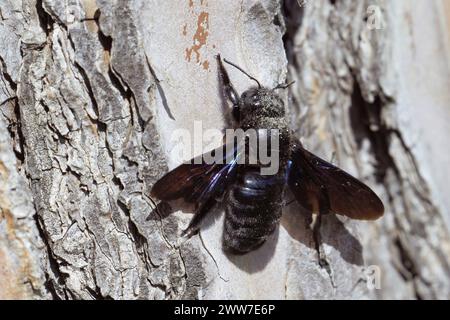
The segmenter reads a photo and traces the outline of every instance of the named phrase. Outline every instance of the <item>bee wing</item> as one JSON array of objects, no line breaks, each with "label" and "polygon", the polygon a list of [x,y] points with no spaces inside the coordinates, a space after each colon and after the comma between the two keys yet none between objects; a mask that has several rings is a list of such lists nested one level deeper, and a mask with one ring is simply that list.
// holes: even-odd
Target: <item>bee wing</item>
[{"label": "bee wing", "polygon": [[[188,203],[198,203],[205,195],[215,193],[221,193],[234,177],[240,152],[237,152],[237,148],[228,148],[225,144],[223,146],[208,153],[182,164],[165,175],[155,183],[151,190],[151,196],[163,201],[169,201],[182,199]],[[219,150],[223,155],[222,161],[211,163],[206,163],[203,159],[207,156],[212,159],[211,154],[216,154]]]},{"label": "bee wing", "polygon": [[[222,195],[230,184],[232,184],[235,180],[237,168],[237,164],[241,154],[237,147],[228,147],[224,144],[223,146],[179,166],[165,175],[159,180],[155,184],[152,188],[150,195],[153,197],[163,201],[169,201],[182,199],[186,202],[195,204],[196,209],[194,217],[185,233],[196,229],[201,220],[216,202],[216,198]],[[206,155],[210,159],[219,152],[223,155],[222,161],[220,161],[209,164],[204,161]]]},{"label": "bee wing", "polygon": [[291,158],[288,181],[291,190],[299,203],[308,210],[319,213],[326,213],[329,211],[338,214],[347,216],[353,219],[364,220],[374,220],[382,216],[384,212],[384,207],[378,196],[366,185],[346,172],[305,150],[298,141],[293,145]]}]

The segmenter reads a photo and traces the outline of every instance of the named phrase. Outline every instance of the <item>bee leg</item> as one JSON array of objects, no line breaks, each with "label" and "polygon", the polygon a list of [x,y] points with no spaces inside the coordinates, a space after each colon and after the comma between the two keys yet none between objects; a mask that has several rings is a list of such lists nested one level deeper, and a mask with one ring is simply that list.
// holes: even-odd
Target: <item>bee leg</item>
[{"label": "bee leg", "polygon": [[234,120],[238,123],[239,123],[240,119],[240,109],[238,105],[234,105],[232,109],[232,115]]},{"label": "bee leg", "polygon": [[239,96],[237,92],[232,85],[228,74],[222,62],[220,54],[216,56],[218,62],[219,72],[219,76],[223,89],[226,98],[230,100],[233,105],[232,111],[232,115],[235,121],[239,122],[240,116],[239,100]]},{"label": "bee leg", "polygon": [[314,242],[315,242],[316,250],[318,254],[319,265],[326,268],[330,266],[329,265],[322,247],[321,226],[322,220],[322,216],[329,213],[330,208],[329,199],[327,194],[324,189],[318,202],[319,209],[317,213],[313,219],[312,225]]}]

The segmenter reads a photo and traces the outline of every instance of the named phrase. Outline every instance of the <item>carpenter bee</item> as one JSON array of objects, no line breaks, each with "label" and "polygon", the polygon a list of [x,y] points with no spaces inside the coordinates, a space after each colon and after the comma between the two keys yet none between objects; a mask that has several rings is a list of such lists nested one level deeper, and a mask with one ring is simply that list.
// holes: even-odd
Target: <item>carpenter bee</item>
[{"label": "carpenter bee", "polygon": [[[244,92],[239,96],[233,86],[219,54],[217,59],[224,95],[233,105],[231,112],[235,128],[256,130],[258,141],[270,140],[267,129],[275,129],[278,134],[278,146],[270,145],[269,150],[278,154],[278,170],[272,174],[261,174],[261,168],[265,166],[259,162],[248,164],[249,148],[224,148],[227,144],[211,152],[223,155],[223,160],[210,163],[197,159],[182,164],[162,177],[152,188],[151,196],[165,202],[181,199],[195,206],[195,214],[184,234],[191,234],[197,231],[202,220],[221,197],[225,201],[226,207],[223,237],[224,249],[235,254],[243,254],[254,250],[263,244],[276,228],[281,218],[285,188],[289,187],[299,204],[319,218],[325,214],[332,213],[362,220],[375,220],[383,215],[384,209],[382,202],[370,188],[352,176],[304,149],[299,140],[295,138],[287,123],[284,104],[276,90],[286,88],[291,84],[279,85],[272,89],[263,87],[258,81],[238,66],[226,60],[225,62],[240,70],[257,84]],[[244,145],[249,145],[247,140]]]}]

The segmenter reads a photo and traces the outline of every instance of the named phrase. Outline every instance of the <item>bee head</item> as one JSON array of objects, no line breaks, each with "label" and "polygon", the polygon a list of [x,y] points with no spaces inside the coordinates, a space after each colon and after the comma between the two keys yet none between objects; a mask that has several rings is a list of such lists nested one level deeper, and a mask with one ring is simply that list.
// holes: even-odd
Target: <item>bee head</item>
[{"label": "bee head", "polygon": [[276,118],[285,116],[285,112],[284,103],[280,96],[275,92],[275,90],[262,87],[254,87],[247,90],[242,94],[239,103],[240,110],[242,117],[253,116],[261,116],[272,117]]},{"label": "bee head", "polygon": [[233,104],[233,117],[239,121],[246,117],[264,117],[279,118],[285,116],[285,110],[283,101],[280,96],[275,92],[279,89],[287,89],[293,82],[286,84],[280,84],[272,89],[264,88],[257,79],[235,64],[225,59],[223,61],[239,70],[249,78],[257,83],[257,87],[253,87],[247,90],[238,99],[238,94],[231,84],[230,80],[221,60],[220,55],[218,55],[219,73],[221,76],[225,86],[225,91],[228,97]]}]

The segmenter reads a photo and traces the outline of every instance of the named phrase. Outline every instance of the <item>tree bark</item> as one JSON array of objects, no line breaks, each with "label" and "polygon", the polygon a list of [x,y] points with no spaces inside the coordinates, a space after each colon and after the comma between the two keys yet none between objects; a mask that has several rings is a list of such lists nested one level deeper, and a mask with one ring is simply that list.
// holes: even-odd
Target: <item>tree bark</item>
[{"label": "tree bark", "polygon": [[[275,299],[450,298],[450,200],[446,195],[450,156],[445,150],[449,126],[449,1],[321,0],[310,1],[244,0],[239,1],[85,0],[0,0],[0,298],[69,299],[213,299]],[[385,216],[377,222],[358,222],[334,215],[324,216],[318,248],[313,238],[308,215],[295,203],[285,206],[281,225],[262,248],[243,256],[227,256],[222,251],[223,210],[220,206],[210,213],[199,234],[185,240],[180,235],[192,216],[179,212],[166,217],[149,216],[154,208],[148,190],[162,175],[182,161],[174,149],[173,132],[183,129],[195,136],[195,121],[201,121],[203,130],[227,127],[214,56],[218,53],[238,64],[268,87],[290,80],[297,80],[285,95],[291,125],[308,149],[326,159],[334,158],[338,165],[370,185],[382,198],[386,208]],[[230,70],[231,79],[240,93],[250,86],[249,80],[238,71]]]}]

